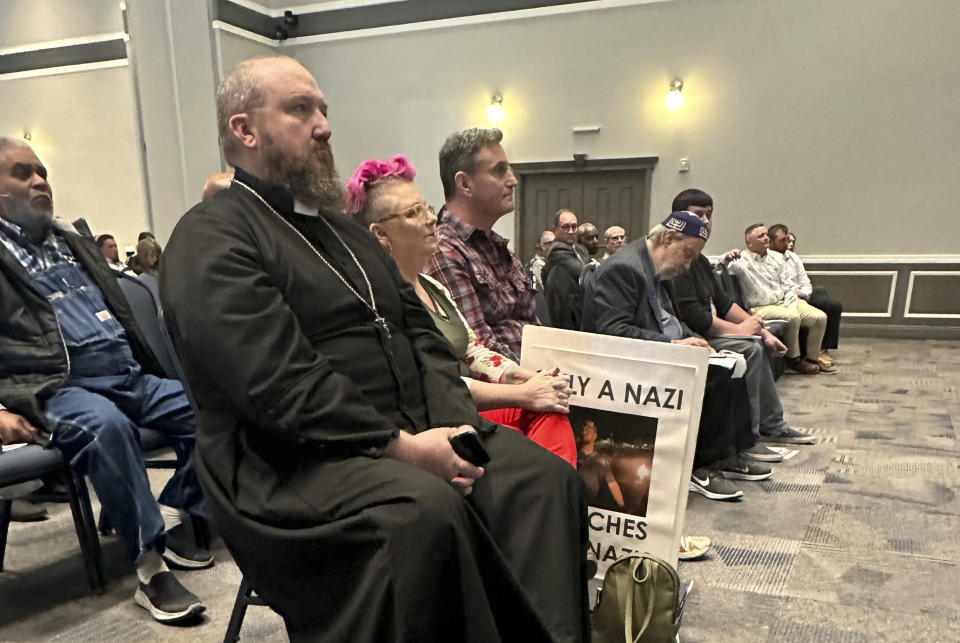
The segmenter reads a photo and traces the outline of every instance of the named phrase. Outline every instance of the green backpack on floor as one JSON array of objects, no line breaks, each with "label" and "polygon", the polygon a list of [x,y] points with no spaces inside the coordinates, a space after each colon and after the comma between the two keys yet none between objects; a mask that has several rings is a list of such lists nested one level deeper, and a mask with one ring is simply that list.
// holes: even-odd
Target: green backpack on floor
[{"label": "green backpack on floor", "polygon": [[598,603],[591,615],[591,620],[594,643],[666,643],[674,641],[678,634],[682,609],[680,602],[680,584],[677,572],[669,563],[649,554],[643,553],[623,556],[609,566],[605,574]]}]

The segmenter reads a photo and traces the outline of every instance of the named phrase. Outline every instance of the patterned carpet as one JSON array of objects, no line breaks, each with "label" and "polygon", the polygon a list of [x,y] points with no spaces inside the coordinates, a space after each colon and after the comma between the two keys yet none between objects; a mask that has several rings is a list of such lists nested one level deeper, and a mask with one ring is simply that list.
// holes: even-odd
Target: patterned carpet
[{"label": "patterned carpet", "polygon": [[[785,375],[778,383],[789,423],[818,435],[819,444],[802,448],[794,459],[774,466],[774,478],[760,483],[743,482],[744,500],[720,504],[692,494],[687,511],[687,533],[712,536],[715,544],[706,560],[681,564],[681,576],[695,581],[681,632],[682,643],[864,643],[878,641],[960,642],[960,451],[955,430],[960,423],[960,342],[857,339],[844,340],[835,376]],[[184,583],[204,599],[208,608],[200,625],[184,628],[158,625],[131,601],[136,579],[114,536],[103,540],[109,584],[106,594],[95,596],[88,591],[67,505],[51,505],[51,518],[45,522],[12,525],[4,572],[0,576],[0,641],[221,641],[241,576],[221,546],[214,568],[179,574]],[[266,608],[251,607],[245,621],[242,640],[286,641],[280,619]],[[164,472],[151,472],[159,489]]]},{"label": "patterned carpet", "polygon": [[840,642],[960,641],[960,452],[955,427],[960,425],[960,342],[877,340],[863,338],[844,341],[836,375],[786,375],[777,383],[790,424],[819,436],[819,442],[786,463],[774,465],[774,476],[765,482],[743,483],[744,499],[738,503],[717,503],[692,494],[687,513],[687,533],[711,535],[716,545],[706,561],[681,564],[681,577],[696,580],[680,638],[685,643]]}]

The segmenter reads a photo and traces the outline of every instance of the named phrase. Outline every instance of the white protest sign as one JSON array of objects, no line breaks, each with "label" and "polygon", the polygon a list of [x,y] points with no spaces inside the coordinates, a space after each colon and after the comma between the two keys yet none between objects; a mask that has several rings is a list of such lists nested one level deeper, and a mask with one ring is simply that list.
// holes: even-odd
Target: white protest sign
[{"label": "white protest sign", "polygon": [[570,421],[578,441],[579,468],[588,490],[590,545],[590,558],[597,558],[599,578],[617,557],[632,552],[648,552],[676,565],[708,366],[709,351],[692,347],[526,325],[523,336],[522,366],[533,369],[559,368],[571,378]]}]

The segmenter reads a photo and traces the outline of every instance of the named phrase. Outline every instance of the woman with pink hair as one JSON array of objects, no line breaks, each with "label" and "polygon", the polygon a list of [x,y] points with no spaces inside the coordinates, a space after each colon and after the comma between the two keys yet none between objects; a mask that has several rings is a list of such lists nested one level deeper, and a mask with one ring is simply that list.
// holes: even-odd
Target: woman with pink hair
[{"label": "woman with pink hair", "polygon": [[401,275],[412,285],[461,363],[461,372],[482,415],[492,421],[519,431],[576,467],[576,447],[571,425],[566,415],[569,410],[569,381],[556,372],[534,372],[487,348],[478,341],[446,289],[421,271],[437,249],[438,243],[435,231],[437,217],[413,181],[416,171],[404,155],[396,155],[385,161],[367,160],[358,167],[348,182],[345,210],[365,225],[397,263]]}]

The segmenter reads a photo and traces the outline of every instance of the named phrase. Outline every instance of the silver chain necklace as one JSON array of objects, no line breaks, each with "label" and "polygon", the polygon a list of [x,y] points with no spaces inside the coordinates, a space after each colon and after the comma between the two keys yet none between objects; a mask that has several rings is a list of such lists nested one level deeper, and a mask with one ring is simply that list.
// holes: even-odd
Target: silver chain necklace
[{"label": "silver chain necklace", "polygon": [[370,297],[370,301],[366,300],[350,283],[306,238],[296,227],[285,218],[258,193],[253,188],[234,178],[233,183],[242,187],[252,194],[285,224],[299,236],[303,241],[316,255],[350,291],[355,297],[374,313],[376,323],[385,333],[388,338],[392,336],[386,320],[378,311],[372,286],[366,272],[350,248],[342,239],[335,229],[324,218],[318,214],[318,218],[323,222],[348,253],[362,275]]}]

